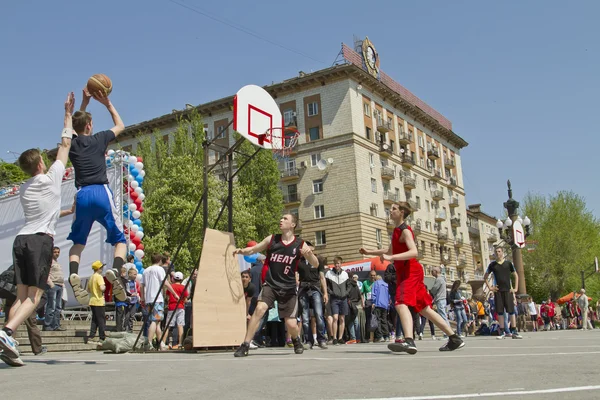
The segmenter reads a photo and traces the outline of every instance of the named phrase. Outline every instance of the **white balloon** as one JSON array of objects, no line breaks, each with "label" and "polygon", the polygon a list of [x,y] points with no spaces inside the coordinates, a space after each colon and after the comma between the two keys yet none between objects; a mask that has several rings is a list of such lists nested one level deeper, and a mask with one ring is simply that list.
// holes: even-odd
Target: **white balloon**
[{"label": "white balloon", "polygon": [[143,193],[139,194],[138,198],[142,201],[146,200],[145,199],[145,195],[146,194]]},{"label": "white balloon", "polygon": [[139,183],[135,180],[134,180],[130,182],[130,186],[134,188],[134,189],[139,187]]},{"label": "white balloon", "polygon": [[137,205],[133,203],[130,203],[128,207],[131,212],[132,210],[132,212],[137,210]]},{"label": "white balloon", "polygon": [[135,190],[135,194],[136,192],[139,196],[139,194],[143,193],[143,189],[140,187],[136,188],[135,188],[134,192]]},{"label": "white balloon", "polygon": [[132,228],[133,224],[134,226],[133,222],[134,221],[132,221],[129,219],[128,218],[127,225],[128,228]]},{"label": "white balloon", "polygon": [[134,219],[139,219],[141,215],[140,211],[137,211],[137,210],[133,212],[132,215]]},{"label": "white balloon", "polygon": [[127,179],[129,183],[130,181],[130,183],[134,181],[135,181],[135,179],[132,175],[128,175]]},{"label": "white balloon", "polygon": [[140,227],[134,224],[132,224],[131,229],[130,227],[131,231],[136,232],[138,232],[139,228]]},{"label": "white balloon", "polygon": [[137,157],[133,156],[130,156],[128,162],[129,160],[129,164],[134,164],[134,166],[137,161]]},{"label": "white balloon", "polygon": [[129,246],[129,251],[135,251],[136,249],[136,245],[133,243],[129,243],[128,248]]},{"label": "white balloon", "polygon": [[134,164],[135,168],[139,171],[138,172],[142,170],[144,166],[142,162],[137,162]]},{"label": "white balloon", "polygon": [[139,258],[137,259],[142,259],[144,256],[144,251],[142,250],[136,250],[134,254],[135,254],[135,257]]},{"label": "white balloon", "polygon": [[141,240],[144,236],[144,232],[138,230],[135,234],[136,237]]},{"label": "white balloon", "polygon": [[115,151],[111,149],[109,150],[108,150],[107,154],[108,156],[112,156],[115,152]]},{"label": "white balloon", "polygon": [[146,173],[145,174],[145,170],[141,170],[140,172],[139,170],[138,176],[143,177],[145,177]]}]

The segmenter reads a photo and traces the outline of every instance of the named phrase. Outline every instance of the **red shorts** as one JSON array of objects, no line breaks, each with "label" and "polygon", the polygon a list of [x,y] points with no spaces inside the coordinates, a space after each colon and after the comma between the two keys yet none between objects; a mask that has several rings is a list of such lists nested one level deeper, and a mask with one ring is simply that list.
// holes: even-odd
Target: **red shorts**
[{"label": "red shorts", "polygon": [[395,305],[403,304],[414,308],[417,313],[425,308],[432,305],[432,299],[424,283],[424,275],[423,268],[420,263],[411,260],[405,264],[400,268],[396,268],[397,283]]}]

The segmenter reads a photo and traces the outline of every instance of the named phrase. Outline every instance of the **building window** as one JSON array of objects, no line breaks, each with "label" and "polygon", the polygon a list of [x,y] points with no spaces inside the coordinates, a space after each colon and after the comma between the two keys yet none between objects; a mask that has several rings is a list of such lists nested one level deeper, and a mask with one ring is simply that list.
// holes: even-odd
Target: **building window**
[{"label": "building window", "polygon": [[311,166],[313,167],[317,165],[317,164],[321,159],[321,154],[319,153],[314,153],[316,154],[311,154]]},{"label": "building window", "polygon": [[323,193],[323,180],[321,179],[317,180],[314,180],[313,183],[313,194]]},{"label": "building window", "polygon": [[395,142],[392,140],[390,140],[390,149],[392,153],[395,153]]},{"label": "building window", "polygon": [[425,201],[426,207],[426,211],[429,212],[430,212],[430,204],[429,200],[427,200]]},{"label": "building window", "polygon": [[370,104],[366,103],[363,103],[364,113],[366,116],[371,117],[371,115]]},{"label": "building window", "polygon": [[434,255],[435,253],[435,247],[433,243],[430,244],[430,249],[431,255]]},{"label": "building window", "polygon": [[296,169],[296,162],[294,158],[290,158],[285,161],[284,168],[287,171],[292,171]]},{"label": "building window", "polygon": [[373,153],[369,153],[369,163],[370,167],[374,167],[375,166],[375,162],[374,155]]},{"label": "building window", "polygon": [[431,232],[431,223],[430,221],[426,221],[425,226],[427,231],[430,232]]},{"label": "building window", "polygon": [[226,126],[219,126],[218,129],[218,138],[225,138],[226,136]]},{"label": "building window", "polygon": [[315,233],[315,245],[318,246],[326,245],[326,238],[325,231],[318,231],[316,232]]},{"label": "building window", "polygon": [[392,117],[388,117],[387,120],[388,125],[390,128],[391,130],[393,127],[393,119]]},{"label": "building window", "polygon": [[420,209],[421,205],[421,201],[419,196],[416,196],[416,200],[417,208]]},{"label": "building window", "polygon": [[381,229],[377,229],[375,230],[376,236],[376,241],[378,245],[381,245],[382,243],[382,234]]},{"label": "building window", "polygon": [[376,203],[372,203],[370,207],[370,215],[376,217],[378,216],[378,205]]},{"label": "building window", "polygon": [[324,206],[325,205],[319,205],[314,207],[315,219],[325,218],[323,217],[325,217]]},{"label": "building window", "polygon": [[419,135],[418,138],[418,143],[419,147],[424,148],[424,144],[422,136]]},{"label": "building window", "polygon": [[320,139],[320,128],[318,127],[311,127],[313,128],[309,128],[309,140],[312,141]]},{"label": "building window", "polygon": [[373,193],[377,193],[377,183],[376,179],[372,178],[371,179],[371,189]]},{"label": "building window", "polygon": [[285,126],[288,126],[295,125],[295,111],[291,109],[287,109],[289,110],[285,110],[283,114],[284,118],[284,122]]},{"label": "building window", "polygon": [[309,103],[307,109],[308,107],[308,115],[309,117],[318,115],[318,103],[316,102],[312,102],[314,103]]},{"label": "building window", "polygon": [[367,127],[366,128],[366,132],[365,130],[366,138],[369,140],[371,140],[371,128]]}]

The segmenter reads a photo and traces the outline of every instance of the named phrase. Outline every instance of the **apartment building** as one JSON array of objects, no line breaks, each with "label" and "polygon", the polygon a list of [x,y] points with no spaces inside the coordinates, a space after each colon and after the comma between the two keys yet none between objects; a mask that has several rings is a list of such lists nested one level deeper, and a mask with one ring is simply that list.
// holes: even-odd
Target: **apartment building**
[{"label": "apartment building", "polygon": [[[410,219],[416,238],[420,259],[429,275],[432,266],[443,264],[449,281],[474,274],[475,267],[468,228],[460,152],[468,143],[453,131],[451,122],[379,69],[379,57],[376,53],[376,63],[363,52],[358,44],[355,50],[343,44],[340,64],[311,73],[300,72],[296,77],[265,87],[280,106],[286,125],[296,126],[302,134],[294,151],[288,159],[281,162],[281,185],[286,210],[299,216],[301,223],[300,235],[316,244],[318,252],[330,259],[339,254],[346,262],[364,258],[357,252],[360,247],[388,247],[393,227],[388,218],[390,205],[395,201],[408,201],[415,211]],[[134,152],[141,136],[159,128],[167,141],[177,118],[195,108],[203,115],[208,136],[222,133],[222,144],[233,144],[232,130],[226,127],[232,119],[233,96],[181,110],[127,128],[117,145]]]},{"label": "apartment building", "polygon": [[497,218],[489,215],[482,211],[481,204],[468,205],[467,214],[467,224],[475,268],[475,279],[482,279],[487,267],[494,258],[494,254],[495,246],[501,242],[498,229],[496,226]]}]

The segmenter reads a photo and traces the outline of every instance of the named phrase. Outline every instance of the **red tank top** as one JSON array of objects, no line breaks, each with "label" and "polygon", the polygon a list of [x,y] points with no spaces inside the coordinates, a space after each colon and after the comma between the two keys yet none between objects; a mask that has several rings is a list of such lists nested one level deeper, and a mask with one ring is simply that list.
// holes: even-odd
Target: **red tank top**
[{"label": "red tank top", "polygon": [[[392,237],[392,249],[394,255],[402,253],[409,251],[406,242],[400,242],[401,235],[404,229],[408,229],[411,233],[414,241],[415,236],[410,226],[404,223],[394,229]],[[410,266],[416,266],[420,264],[416,258],[412,258],[405,261],[394,261],[394,265],[397,272],[402,268]]]}]

